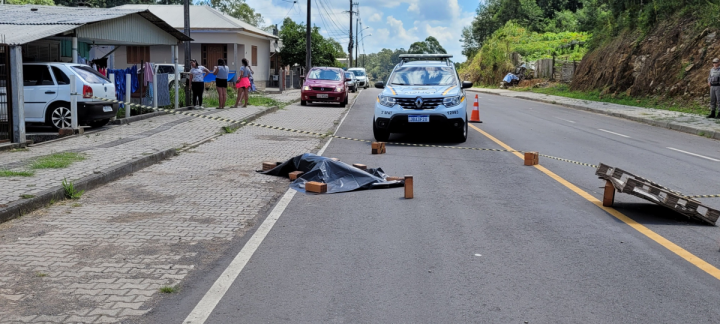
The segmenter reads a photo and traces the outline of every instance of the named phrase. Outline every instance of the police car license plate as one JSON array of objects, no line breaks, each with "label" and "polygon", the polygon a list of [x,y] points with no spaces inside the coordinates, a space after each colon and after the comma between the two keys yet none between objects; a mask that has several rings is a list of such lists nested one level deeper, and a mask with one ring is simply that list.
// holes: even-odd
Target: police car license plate
[{"label": "police car license plate", "polygon": [[317,98],[328,98],[328,94],[317,94]]},{"label": "police car license plate", "polygon": [[408,117],[408,122],[429,122],[429,115],[411,115],[409,116]]},{"label": "police car license plate", "polygon": [[113,110],[111,106],[103,106],[103,112],[112,112],[112,110]]}]

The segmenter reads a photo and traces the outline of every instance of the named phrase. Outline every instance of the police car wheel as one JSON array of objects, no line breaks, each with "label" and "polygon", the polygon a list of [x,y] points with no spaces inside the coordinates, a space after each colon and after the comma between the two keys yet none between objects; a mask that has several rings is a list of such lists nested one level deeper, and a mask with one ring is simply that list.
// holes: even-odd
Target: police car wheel
[{"label": "police car wheel", "polygon": [[456,130],[454,134],[454,140],[460,143],[462,143],[466,142],[467,138],[468,130],[467,115],[466,117],[466,121],[464,127],[460,130]]}]

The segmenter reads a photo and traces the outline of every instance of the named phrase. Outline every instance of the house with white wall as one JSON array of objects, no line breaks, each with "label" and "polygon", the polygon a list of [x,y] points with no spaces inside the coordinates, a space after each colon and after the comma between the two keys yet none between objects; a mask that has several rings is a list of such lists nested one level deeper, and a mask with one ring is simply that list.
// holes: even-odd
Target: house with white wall
[{"label": "house with white wall", "polygon": [[[276,52],[278,37],[261,29],[205,5],[192,5],[190,9],[190,24],[191,36],[194,40],[191,44],[191,59],[195,59],[210,70],[216,65],[219,58],[225,59],[231,70],[236,70],[241,64],[240,59],[246,58],[255,72],[254,77],[256,86],[263,88],[269,78],[270,72],[275,62],[269,58]],[[125,68],[142,62],[167,63],[172,63],[171,46],[124,46],[114,52],[114,68]],[[173,27],[180,31],[184,31],[184,7],[180,5],[124,5],[114,8],[123,9],[139,9],[148,10]],[[185,62],[184,53],[181,47],[179,51],[179,64]]]}]

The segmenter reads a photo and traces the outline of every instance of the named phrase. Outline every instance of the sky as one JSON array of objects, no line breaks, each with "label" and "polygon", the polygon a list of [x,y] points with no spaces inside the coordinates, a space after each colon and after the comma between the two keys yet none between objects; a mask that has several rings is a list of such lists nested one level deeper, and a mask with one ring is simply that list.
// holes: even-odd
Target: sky
[{"label": "sky", "polygon": [[[359,48],[360,54],[377,52],[384,48],[393,50],[399,48],[408,49],[413,42],[424,40],[427,36],[434,36],[453,58],[454,62],[462,62],[467,59],[461,53],[462,49],[460,40],[463,27],[470,25],[480,0],[353,0],[359,4],[359,11],[362,27],[362,41]],[[339,41],[347,51],[349,40],[349,14],[350,0],[311,0],[312,24],[319,27],[324,36],[332,37]],[[304,23],[306,19],[307,0],[246,0],[247,3],[264,17],[266,25],[276,24],[281,25],[284,18],[289,17],[295,21]],[[352,32],[356,31],[355,24]]]}]

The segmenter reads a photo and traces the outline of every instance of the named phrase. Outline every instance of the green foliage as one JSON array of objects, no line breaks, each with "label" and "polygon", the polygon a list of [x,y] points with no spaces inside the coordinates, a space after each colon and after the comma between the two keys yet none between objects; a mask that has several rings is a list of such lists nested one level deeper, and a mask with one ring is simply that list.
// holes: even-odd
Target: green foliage
[{"label": "green foliage", "polygon": [[233,17],[246,22],[256,27],[261,27],[264,21],[264,19],[261,14],[256,12],[253,8],[248,5],[245,0],[206,0],[201,3],[219,10]]},{"label": "green foliage", "polygon": [[159,291],[162,293],[170,294],[171,293],[177,292],[177,288],[173,286],[164,286],[159,289]]},{"label": "green foliage", "polygon": [[5,2],[6,4],[17,5],[41,5],[54,6],[55,4],[56,3],[52,0],[6,0]]},{"label": "green foliage", "polygon": [[18,177],[16,176],[23,177],[29,177],[34,176],[34,172],[32,171],[20,171],[4,170],[0,170],[0,177]]},{"label": "green foliage", "polygon": [[62,153],[55,153],[50,155],[44,156],[38,158],[30,165],[30,169],[56,169],[65,168],[69,166],[74,162],[85,160],[85,156],[79,153],[71,152],[64,152]]},{"label": "green foliage", "polygon": [[360,58],[360,62],[365,67],[370,80],[377,81],[386,81],[395,66],[400,62],[399,55],[409,53],[404,49],[402,48],[394,50],[386,49],[385,48],[377,53],[372,53]]},{"label": "green foliage", "polygon": [[81,196],[84,192],[84,190],[78,191],[74,188],[74,183],[64,178],[61,184],[64,190],[65,197],[68,199],[72,199],[75,200],[80,199]]},{"label": "green foliage", "polygon": [[447,54],[447,51],[442,47],[437,39],[432,36],[428,36],[424,41],[418,42],[413,43],[408,50],[408,53],[413,54]]},{"label": "green foliage", "polygon": [[[279,32],[279,36],[282,40],[283,46],[279,53],[283,60],[283,64],[293,65],[297,64],[305,67],[306,53],[306,25],[297,23],[286,17]],[[319,31],[319,27],[312,27],[311,38],[312,66],[336,66],[336,59],[345,56],[343,48],[338,42],[331,38],[326,38],[321,35]]]},{"label": "green foliage", "polygon": [[533,61],[539,59],[556,57],[556,59],[580,60],[588,49],[583,45],[591,35],[581,32],[539,33],[530,31],[516,23],[510,21],[502,28],[497,30],[484,44],[478,53],[458,71],[464,79],[485,85],[499,83],[503,76],[515,68],[510,59],[510,54],[516,52],[522,55],[526,61]]}]

